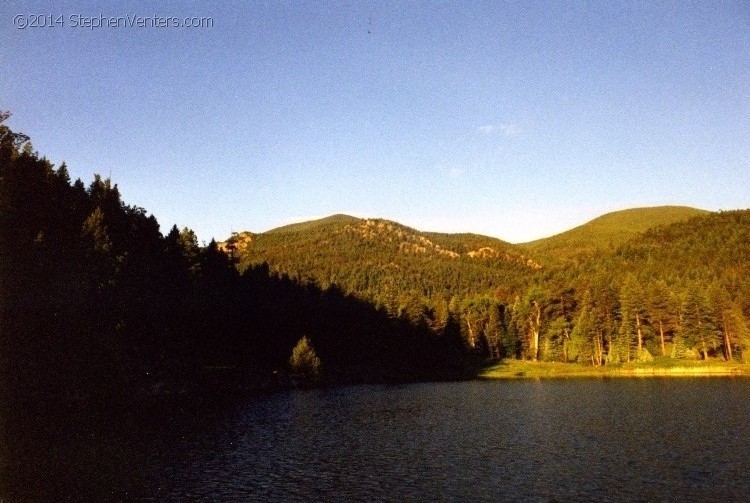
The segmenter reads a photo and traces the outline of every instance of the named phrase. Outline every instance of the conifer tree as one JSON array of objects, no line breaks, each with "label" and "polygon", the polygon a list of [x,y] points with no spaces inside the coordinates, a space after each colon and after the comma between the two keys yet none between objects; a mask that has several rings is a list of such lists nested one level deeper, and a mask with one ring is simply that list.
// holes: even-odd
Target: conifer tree
[{"label": "conifer tree", "polygon": [[601,365],[601,359],[598,353],[595,349],[598,335],[593,314],[593,307],[591,304],[590,294],[587,293],[582,302],[582,307],[571,334],[571,338],[568,356],[572,361],[587,362],[593,365]]},{"label": "conifer tree", "polygon": [[292,354],[289,360],[289,365],[294,376],[308,384],[315,384],[319,383],[322,375],[322,364],[307,336],[303,336],[293,349]]},{"label": "conifer tree", "polygon": [[649,317],[658,336],[661,356],[666,356],[666,344],[668,335],[673,333],[677,325],[678,309],[676,305],[672,294],[664,280],[659,280],[652,283],[648,291],[648,305]]},{"label": "conifer tree", "polygon": [[631,274],[626,277],[620,290],[620,311],[621,315],[620,340],[621,347],[625,353],[625,357],[626,361],[630,361],[633,353],[634,348],[636,359],[642,359],[644,350],[644,337],[647,320],[647,313],[645,300],[642,289],[638,281],[634,275]]},{"label": "conifer tree", "polygon": [[680,324],[680,340],[686,347],[695,349],[702,355],[703,359],[707,359],[710,351],[720,347],[721,340],[715,317],[709,308],[706,300],[699,290],[699,286],[695,284],[689,287],[681,307]]}]

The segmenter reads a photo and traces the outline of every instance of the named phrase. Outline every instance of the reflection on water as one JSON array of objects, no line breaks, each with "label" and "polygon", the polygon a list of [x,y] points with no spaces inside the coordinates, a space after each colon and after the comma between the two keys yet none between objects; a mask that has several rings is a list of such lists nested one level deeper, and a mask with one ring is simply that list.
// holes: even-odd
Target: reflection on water
[{"label": "reflection on water", "polygon": [[364,386],[318,391],[293,391],[253,400],[209,421],[185,422],[143,446],[137,495],[151,500],[364,501],[380,500],[401,501],[747,501],[750,497],[750,433],[748,396],[750,381],[739,379],[621,379],[444,383],[390,387]]}]

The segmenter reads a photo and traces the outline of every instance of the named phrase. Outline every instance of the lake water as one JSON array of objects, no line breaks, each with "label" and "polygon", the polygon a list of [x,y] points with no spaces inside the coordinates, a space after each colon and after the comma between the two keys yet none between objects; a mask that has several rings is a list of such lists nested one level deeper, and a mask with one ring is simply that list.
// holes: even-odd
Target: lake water
[{"label": "lake water", "polygon": [[147,444],[144,454],[133,457],[139,472],[136,492],[127,495],[160,501],[557,501],[750,501],[750,380],[738,378],[612,379],[485,381],[389,386],[360,386],[326,390],[290,391],[254,399],[204,420],[182,423]]}]

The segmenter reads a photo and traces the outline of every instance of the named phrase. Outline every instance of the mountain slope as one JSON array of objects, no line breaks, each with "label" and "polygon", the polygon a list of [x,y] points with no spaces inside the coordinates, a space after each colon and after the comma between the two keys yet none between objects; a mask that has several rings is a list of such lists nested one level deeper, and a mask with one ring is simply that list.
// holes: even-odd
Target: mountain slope
[{"label": "mountain slope", "polygon": [[618,246],[652,228],[671,224],[710,213],[704,210],[681,206],[660,206],[628,209],[605,214],[571,230],[546,238],[518,245],[529,253],[550,260],[579,260],[597,251],[613,250]]},{"label": "mountain slope", "polygon": [[[334,286],[386,311],[389,317],[403,319],[416,326],[427,326],[437,334],[458,331],[467,345],[483,356],[588,362],[597,365],[630,361],[642,357],[642,344],[650,355],[733,359],[738,354],[750,355],[750,262],[750,211],[708,212],[687,207],[637,208],[605,215],[559,236],[521,246],[481,235],[426,233],[387,220],[332,217],[252,236],[245,250],[238,254],[242,268],[264,272],[266,262],[272,271],[327,288]],[[691,317],[703,320],[693,324],[677,322]]]},{"label": "mountain slope", "polygon": [[221,244],[223,248],[235,246],[242,266],[247,268],[267,261],[272,270],[326,287],[336,285],[345,291],[382,305],[394,301],[388,297],[411,295],[419,298],[447,300],[456,295],[462,296],[489,292],[501,286],[524,284],[541,265],[528,257],[514,245],[495,238],[471,234],[425,233],[391,221],[380,219],[360,219],[344,215],[335,215],[323,219],[291,225],[252,235],[251,240],[240,241],[249,234],[238,234]]},{"label": "mountain slope", "polygon": [[264,234],[279,234],[288,233],[311,232],[325,228],[329,226],[334,226],[358,223],[361,219],[351,216],[343,214],[336,214],[324,218],[291,224],[269,230]]},{"label": "mountain slope", "polygon": [[[706,283],[718,279],[734,293],[743,291],[745,295],[750,294],[750,210],[735,210],[725,212],[709,213],[668,225],[653,228],[621,245],[612,253],[591,261],[589,266],[615,270],[611,273],[622,275],[629,273],[645,278],[661,278],[672,284]],[[746,305],[750,309],[750,298]]]}]

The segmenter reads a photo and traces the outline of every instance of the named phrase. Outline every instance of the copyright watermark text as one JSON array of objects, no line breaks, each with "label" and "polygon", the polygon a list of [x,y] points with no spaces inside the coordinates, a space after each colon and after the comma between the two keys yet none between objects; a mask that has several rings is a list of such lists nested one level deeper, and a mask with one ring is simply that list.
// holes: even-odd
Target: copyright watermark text
[{"label": "copyright watermark text", "polygon": [[148,16],[133,15],[111,16],[101,14],[92,16],[79,14],[18,14],[13,17],[13,26],[20,30],[31,28],[81,28],[85,29],[120,28],[214,28],[214,19],[210,17],[193,16],[183,17],[154,15]]}]

